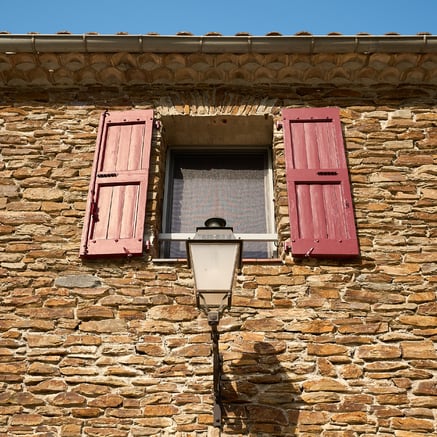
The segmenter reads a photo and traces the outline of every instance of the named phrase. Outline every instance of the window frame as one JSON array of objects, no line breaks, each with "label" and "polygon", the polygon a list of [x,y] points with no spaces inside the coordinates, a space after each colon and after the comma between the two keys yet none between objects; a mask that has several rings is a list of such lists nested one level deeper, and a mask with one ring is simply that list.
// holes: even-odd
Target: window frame
[{"label": "window frame", "polygon": [[[228,155],[247,152],[250,153],[264,152],[266,166],[264,175],[265,199],[266,210],[265,214],[266,220],[267,233],[235,233],[236,237],[248,242],[266,242],[268,258],[255,258],[263,260],[277,259],[277,250],[278,234],[276,229],[275,212],[275,201],[274,192],[272,146],[270,143],[263,146],[240,145],[242,146],[215,145],[213,146],[204,145],[184,146],[174,146],[167,149],[165,172],[164,191],[162,207],[162,215],[161,226],[162,232],[158,233],[159,249],[159,260],[164,261],[178,259],[176,258],[161,257],[163,250],[161,246],[164,241],[185,241],[190,238],[193,238],[196,230],[188,233],[167,232],[170,216],[169,210],[171,203],[170,199],[174,167],[174,154],[194,153],[221,153]],[[244,261],[253,258],[243,258]]]}]

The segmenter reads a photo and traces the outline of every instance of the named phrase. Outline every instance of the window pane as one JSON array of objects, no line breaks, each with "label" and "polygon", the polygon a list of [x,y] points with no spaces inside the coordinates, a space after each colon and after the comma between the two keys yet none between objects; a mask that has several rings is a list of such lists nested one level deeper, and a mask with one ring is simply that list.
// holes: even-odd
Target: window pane
[{"label": "window pane", "polygon": [[[196,227],[203,226],[206,219],[213,217],[225,217],[228,226],[233,227],[235,233],[267,233],[266,185],[265,180],[267,168],[267,156],[265,152],[249,153],[199,153],[177,153],[173,154],[171,189],[167,232],[194,232]],[[243,245],[243,256],[249,258],[267,258],[267,243],[261,242],[248,242]],[[185,257],[185,243],[172,242],[166,255],[172,257]]]}]

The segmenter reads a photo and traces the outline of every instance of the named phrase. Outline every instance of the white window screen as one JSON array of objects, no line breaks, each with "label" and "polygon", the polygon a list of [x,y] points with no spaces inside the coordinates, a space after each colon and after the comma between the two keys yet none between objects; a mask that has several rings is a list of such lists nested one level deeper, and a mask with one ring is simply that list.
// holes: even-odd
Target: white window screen
[{"label": "white window screen", "polygon": [[[233,227],[234,233],[245,233],[262,234],[270,232],[269,225],[269,208],[266,204],[269,194],[267,179],[268,173],[268,156],[265,150],[254,152],[173,152],[171,156],[170,177],[167,199],[166,233],[193,233],[197,227],[204,226],[205,220],[211,217],[221,217],[225,219],[228,226]],[[243,258],[268,258],[268,242],[243,242]],[[180,241],[171,241],[164,244],[163,257],[178,258],[185,257],[185,243]]]}]

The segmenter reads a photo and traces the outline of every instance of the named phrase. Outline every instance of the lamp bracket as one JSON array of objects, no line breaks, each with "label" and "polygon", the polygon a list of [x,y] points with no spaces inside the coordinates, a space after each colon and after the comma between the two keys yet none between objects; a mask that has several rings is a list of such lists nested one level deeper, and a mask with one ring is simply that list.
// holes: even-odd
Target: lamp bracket
[{"label": "lamp bracket", "polygon": [[[222,414],[221,384],[222,374],[222,370],[223,362],[222,357],[219,351],[219,333],[217,329],[218,323],[218,314],[215,312],[211,312],[208,316],[208,321],[211,327],[212,348],[213,362],[213,393],[214,397],[213,416],[213,426],[221,428]],[[217,318],[217,323],[216,320],[213,316],[213,323],[210,322],[210,314],[213,315],[214,313]]]},{"label": "lamp bracket", "polygon": [[207,313],[207,317],[208,323],[210,326],[217,326],[219,323],[220,317],[220,313],[217,311],[210,311]]},{"label": "lamp bracket", "polygon": [[231,303],[231,294],[229,293],[225,294],[222,301],[218,307],[211,307],[208,305],[202,292],[197,291],[196,296],[196,303],[198,308],[204,312],[208,319],[208,323],[210,324],[210,320],[211,314],[217,314],[217,325],[221,316],[226,309],[230,309]]}]

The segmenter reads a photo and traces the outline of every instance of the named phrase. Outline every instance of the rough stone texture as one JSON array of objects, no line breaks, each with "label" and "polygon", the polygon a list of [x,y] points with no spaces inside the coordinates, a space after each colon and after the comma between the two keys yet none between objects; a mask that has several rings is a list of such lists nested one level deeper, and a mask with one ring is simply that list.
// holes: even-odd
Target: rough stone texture
[{"label": "rough stone texture", "polygon": [[[174,56],[145,54],[134,58],[127,54],[111,55],[112,70],[97,68],[109,61],[107,54],[46,54],[45,61],[53,67],[53,83],[23,54],[0,56],[0,61],[21,70],[21,76],[11,76],[7,66],[2,69],[0,117],[0,436],[218,436],[212,428],[212,384],[209,329],[204,316],[195,309],[191,274],[184,263],[154,262],[156,247],[138,259],[79,260],[79,244],[99,116],[104,109],[154,108],[157,118],[165,116],[264,115],[279,121],[281,107],[308,106],[340,106],[351,177],[361,256],[354,260],[295,260],[282,252],[283,263],[245,263],[237,282],[231,311],[220,322],[220,345],[224,362],[223,394],[224,414],[222,435],[237,436],[414,437],[436,435],[437,372],[436,353],[437,323],[436,178],[437,123],[434,55],[271,55]],[[146,228],[153,234],[159,232],[165,161],[165,137],[157,127],[154,132]],[[288,238],[289,231],[282,131],[274,127],[273,151],[277,229],[281,246]],[[100,77],[100,87],[84,86],[84,82],[92,84]],[[79,82],[74,83],[73,69],[78,71]],[[121,69],[122,61],[136,68]],[[207,75],[215,74],[213,83],[207,83]],[[216,71],[207,66],[219,62]]]}]

